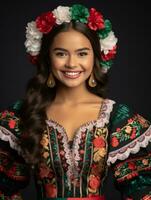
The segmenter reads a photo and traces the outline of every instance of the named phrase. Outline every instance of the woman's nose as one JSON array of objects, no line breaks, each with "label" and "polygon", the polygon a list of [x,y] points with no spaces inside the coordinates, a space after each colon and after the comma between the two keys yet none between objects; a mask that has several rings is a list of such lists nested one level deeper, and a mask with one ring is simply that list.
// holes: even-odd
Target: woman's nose
[{"label": "woman's nose", "polygon": [[76,59],[74,55],[71,55],[70,57],[69,55],[66,65],[68,68],[75,68],[77,66],[76,61]]}]

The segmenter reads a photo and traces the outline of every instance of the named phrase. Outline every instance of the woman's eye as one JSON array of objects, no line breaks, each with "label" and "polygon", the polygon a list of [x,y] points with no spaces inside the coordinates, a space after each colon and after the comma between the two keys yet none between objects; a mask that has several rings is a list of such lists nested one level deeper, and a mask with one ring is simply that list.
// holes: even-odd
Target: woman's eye
[{"label": "woman's eye", "polygon": [[79,56],[84,57],[82,56],[87,56],[89,54],[86,52],[81,52],[80,51]]},{"label": "woman's eye", "polygon": [[64,52],[58,52],[57,51],[56,56],[63,57],[66,55]]}]

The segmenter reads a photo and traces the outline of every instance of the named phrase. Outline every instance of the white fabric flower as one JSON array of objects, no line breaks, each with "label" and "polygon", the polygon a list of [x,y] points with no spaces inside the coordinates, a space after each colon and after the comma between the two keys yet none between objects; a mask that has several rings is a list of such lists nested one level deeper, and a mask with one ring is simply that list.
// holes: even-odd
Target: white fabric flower
[{"label": "white fabric flower", "polygon": [[52,12],[56,18],[56,24],[60,24],[59,25],[63,23],[63,22],[67,22],[67,23],[71,21],[70,9],[69,11],[70,8],[66,6],[58,6],[57,8],[52,11]]},{"label": "white fabric flower", "polygon": [[29,53],[33,56],[34,56],[38,55],[41,47],[41,39],[43,35],[38,29],[37,30],[36,24],[33,20],[32,22],[28,23],[26,29],[26,40],[24,44],[25,44],[26,50]]},{"label": "white fabric flower", "polygon": [[100,39],[101,51],[105,52],[104,53],[104,54],[108,54],[109,50],[112,50],[114,46],[115,46],[117,42],[117,38],[115,36],[113,31],[111,31],[107,37],[103,39]]}]

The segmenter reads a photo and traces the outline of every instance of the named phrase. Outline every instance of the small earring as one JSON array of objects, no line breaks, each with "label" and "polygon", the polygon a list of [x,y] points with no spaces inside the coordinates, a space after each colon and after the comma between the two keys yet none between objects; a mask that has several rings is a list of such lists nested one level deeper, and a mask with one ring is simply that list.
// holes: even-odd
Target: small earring
[{"label": "small earring", "polygon": [[56,85],[55,80],[51,72],[50,74],[47,81],[47,86],[51,88],[52,88]]},{"label": "small earring", "polygon": [[91,74],[88,82],[90,87],[95,87],[97,84],[96,79],[95,81],[94,76],[95,75]]}]

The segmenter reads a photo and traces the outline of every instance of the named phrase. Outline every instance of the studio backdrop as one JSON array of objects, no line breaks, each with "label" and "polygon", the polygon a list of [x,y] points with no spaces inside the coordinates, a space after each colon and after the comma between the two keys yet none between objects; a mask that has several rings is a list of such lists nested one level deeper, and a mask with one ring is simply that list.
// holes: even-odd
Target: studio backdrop
[{"label": "studio backdrop", "polygon": [[[150,56],[151,34],[151,15],[148,11],[148,5],[143,1],[124,1],[102,0],[95,0],[91,1],[85,0],[78,1],[66,0],[62,1],[57,0],[53,1],[52,0],[42,1],[33,0],[27,1],[10,1],[6,0],[1,2],[0,21],[0,65],[1,63],[0,72],[0,110],[4,109],[17,100],[23,97],[28,80],[32,77],[35,72],[35,68],[29,61],[26,54],[24,46],[25,38],[25,28],[28,22],[33,20],[43,12],[52,10],[59,5],[65,5],[69,6],[75,3],[80,3],[88,7],[94,7],[101,11],[105,18],[111,20],[114,32],[118,38],[118,44],[117,55],[109,74],[110,79],[108,87],[108,97],[118,102],[124,103],[128,104],[148,119],[151,119],[151,98],[150,91],[151,69],[150,62],[151,54]],[[112,199],[120,200],[120,194],[115,187],[110,170],[105,185],[105,189],[107,197],[107,200],[114,200]],[[25,200],[36,200],[36,193],[33,179],[31,179],[30,185],[22,192]]]}]

